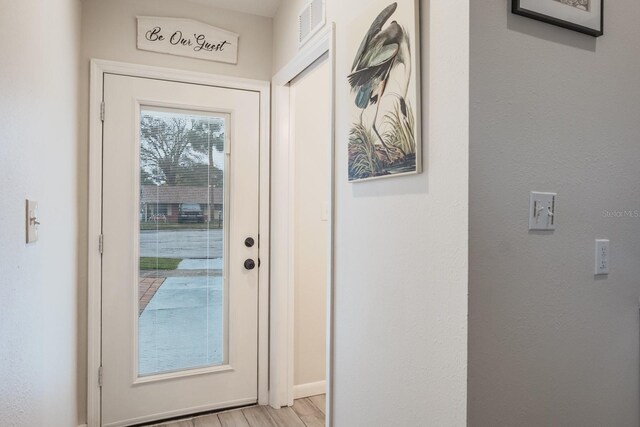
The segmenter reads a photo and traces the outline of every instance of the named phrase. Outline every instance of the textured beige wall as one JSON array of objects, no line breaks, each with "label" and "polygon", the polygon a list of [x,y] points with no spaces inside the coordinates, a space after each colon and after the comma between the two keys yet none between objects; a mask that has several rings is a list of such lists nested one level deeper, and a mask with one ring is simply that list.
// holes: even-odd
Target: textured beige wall
[{"label": "textured beige wall", "polygon": [[[0,426],[42,426],[65,427],[77,425],[76,372],[77,319],[77,219],[78,74],[78,58],[80,34],[80,2],[76,0],[20,1],[0,0],[0,191]],[[25,198],[39,201],[40,223],[39,242],[25,245]]]},{"label": "textured beige wall", "polygon": [[[345,49],[349,23],[370,2],[366,0],[327,0],[328,20],[337,24],[336,187],[335,293],[335,350],[334,416],[336,427],[381,426],[462,426],[466,424],[467,340],[468,139],[468,28],[468,0],[440,0],[422,1],[422,62],[424,146],[425,172],[419,175],[351,184],[347,183],[347,148],[350,96],[346,80],[353,53]],[[296,15],[300,9],[297,1],[285,2],[274,19],[274,70],[280,70],[296,53]]]},{"label": "textured beige wall", "polygon": [[[81,141],[78,154],[80,159],[79,207],[80,229],[78,262],[79,266],[79,300],[78,304],[79,330],[78,362],[79,420],[86,419],[86,337],[87,311],[86,307],[87,289],[87,214],[88,192],[88,130],[89,70],[90,58],[103,59],[216,74],[264,80],[271,80],[271,67],[272,19],[258,16],[217,9],[205,5],[179,0],[83,0],[82,5],[81,88],[81,113],[79,118]],[[140,51],[136,49],[136,15],[190,18],[240,34],[238,65],[219,63],[152,52]]]},{"label": "textured beige wall", "polygon": [[[276,14],[273,19],[273,43],[274,47],[273,52],[273,74],[275,75],[281,69],[294,57],[298,50],[297,34],[298,28],[298,14],[303,8],[307,2],[306,0],[283,0]],[[327,8],[331,6],[329,0],[326,4]]]},{"label": "textured beige wall", "polygon": [[[640,3],[633,0],[605,2],[605,35],[597,39],[509,13],[507,2],[500,0],[471,2],[470,274],[469,369],[469,425],[474,427],[515,426],[527,427],[548,426],[586,427],[639,425],[639,351],[638,300],[640,288],[640,218],[605,218],[603,211],[640,209],[640,44]],[[527,233],[528,199],[530,190],[558,192],[555,233]],[[594,278],[594,239],[611,239],[611,273],[608,277]]]},{"label": "textured beige wall", "polygon": [[[82,66],[88,68],[88,59],[92,58],[113,60],[217,74],[265,80],[271,80],[271,59],[272,19],[263,17],[214,8],[188,1],[172,0],[138,0],[134,1],[122,0],[84,0],[82,16],[83,34],[82,55]],[[154,16],[190,18],[240,34],[238,65],[228,64],[137,50],[136,45],[137,36],[135,16]]]}]

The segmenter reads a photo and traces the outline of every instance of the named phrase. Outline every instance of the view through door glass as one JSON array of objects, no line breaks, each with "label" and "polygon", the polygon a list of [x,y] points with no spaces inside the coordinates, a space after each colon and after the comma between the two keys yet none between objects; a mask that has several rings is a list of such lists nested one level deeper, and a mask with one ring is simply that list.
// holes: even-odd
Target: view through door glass
[{"label": "view through door glass", "polygon": [[142,107],[140,118],[140,181],[138,315],[138,377],[170,372],[227,364],[227,293],[225,287],[225,259],[227,238],[225,233],[226,179],[225,133],[228,115],[149,107]]}]

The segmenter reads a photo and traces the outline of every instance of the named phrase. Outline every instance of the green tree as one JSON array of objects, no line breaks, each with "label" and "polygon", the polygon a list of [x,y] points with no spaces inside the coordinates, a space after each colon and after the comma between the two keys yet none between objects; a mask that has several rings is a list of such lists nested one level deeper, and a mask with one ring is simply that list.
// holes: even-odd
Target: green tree
[{"label": "green tree", "polygon": [[209,185],[212,177],[216,178],[221,177],[221,173],[218,169],[213,167],[213,150],[224,145],[224,137],[219,141],[220,124],[210,119],[203,119],[188,117],[171,116],[153,113],[149,113],[142,116],[140,127],[141,139],[141,160],[142,164],[141,181],[145,183],[163,184],[172,186],[179,185]]},{"label": "green tree", "polygon": [[143,169],[141,167],[140,172],[140,183],[143,185],[155,185],[155,183],[152,175]]},{"label": "green tree", "polygon": [[[200,153],[206,153],[208,160],[208,164],[213,167],[214,163],[214,150],[220,152],[224,150],[225,137],[224,128],[224,120],[217,118],[206,120],[201,120],[194,124],[195,129],[201,137],[194,140],[193,148]],[[223,176],[221,170],[217,168],[211,168],[215,169],[214,173],[208,173],[208,185],[221,185]]]}]

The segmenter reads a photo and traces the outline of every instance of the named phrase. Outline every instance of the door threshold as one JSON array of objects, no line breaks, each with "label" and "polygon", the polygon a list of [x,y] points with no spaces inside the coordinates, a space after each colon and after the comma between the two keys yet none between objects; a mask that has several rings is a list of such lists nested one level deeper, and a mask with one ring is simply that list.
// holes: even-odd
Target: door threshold
[{"label": "door threshold", "polygon": [[233,410],[242,409],[251,407],[258,406],[257,399],[254,403],[250,403],[211,410],[192,413],[182,415],[158,420],[150,422],[135,424],[129,427],[147,427],[160,425],[179,421],[203,416],[225,412]]}]

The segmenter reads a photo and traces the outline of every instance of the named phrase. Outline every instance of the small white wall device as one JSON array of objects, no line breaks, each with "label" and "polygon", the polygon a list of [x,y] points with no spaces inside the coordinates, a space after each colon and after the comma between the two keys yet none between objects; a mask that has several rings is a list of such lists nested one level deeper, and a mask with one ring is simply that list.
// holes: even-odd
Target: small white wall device
[{"label": "small white wall device", "polygon": [[610,264],[610,249],[609,247],[610,243],[608,239],[596,239],[595,252],[595,275],[598,276],[605,275],[609,274]]},{"label": "small white wall device", "polygon": [[555,230],[556,222],[555,214],[556,208],[556,201],[557,193],[531,192],[530,196],[529,217],[529,230]]},{"label": "small white wall device", "polygon": [[38,228],[40,224],[38,214],[38,204],[36,201],[26,200],[26,243],[35,243],[38,239]]}]

